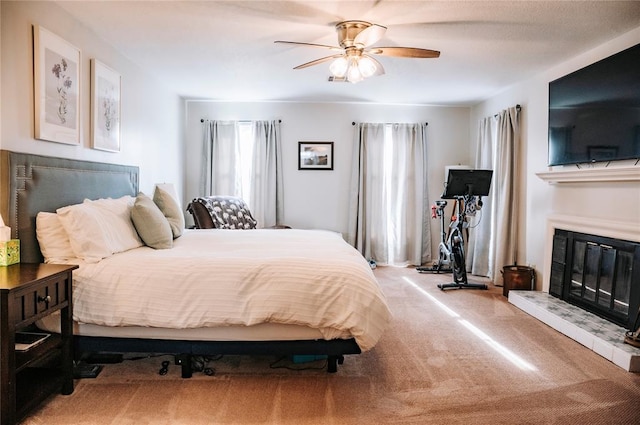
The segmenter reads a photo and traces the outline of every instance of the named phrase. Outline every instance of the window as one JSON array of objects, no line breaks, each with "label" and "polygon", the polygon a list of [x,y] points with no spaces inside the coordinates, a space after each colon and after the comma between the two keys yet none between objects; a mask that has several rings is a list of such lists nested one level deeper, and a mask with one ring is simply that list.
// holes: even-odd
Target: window
[{"label": "window", "polygon": [[416,123],[360,123],[355,129],[357,140],[353,157],[353,168],[359,170],[359,175],[351,181],[351,193],[355,195],[351,197],[350,201],[348,242],[358,249],[367,259],[372,259],[381,264],[402,266],[422,264],[431,257],[429,226],[425,225],[425,201],[428,197],[427,189],[426,156],[426,124]]},{"label": "window", "polygon": [[206,123],[203,136],[203,157],[201,187],[201,193],[205,196],[225,195],[239,197],[245,201],[256,219],[265,227],[276,225],[281,218],[283,209],[282,200],[280,137],[280,123],[276,121],[219,121],[213,120]]}]

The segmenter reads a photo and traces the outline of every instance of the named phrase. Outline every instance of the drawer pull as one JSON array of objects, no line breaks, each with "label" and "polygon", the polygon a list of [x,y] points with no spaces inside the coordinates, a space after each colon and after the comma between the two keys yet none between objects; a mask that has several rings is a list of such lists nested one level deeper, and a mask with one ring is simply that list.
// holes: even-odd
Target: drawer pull
[{"label": "drawer pull", "polygon": [[51,302],[51,297],[52,296],[48,295],[44,297],[40,296],[38,296],[37,300],[39,303],[43,302],[47,304]]}]

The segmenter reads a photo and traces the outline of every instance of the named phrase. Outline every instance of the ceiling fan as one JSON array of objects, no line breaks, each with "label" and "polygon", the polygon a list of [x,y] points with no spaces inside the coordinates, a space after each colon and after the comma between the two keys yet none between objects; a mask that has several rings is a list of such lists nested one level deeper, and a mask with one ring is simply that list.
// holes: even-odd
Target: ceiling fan
[{"label": "ceiling fan", "polygon": [[294,67],[294,69],[302,69],[329,61],[333,61],[330,66],[330,70],[333,76],[350,82],[355,83],[372,76],[384,74],[384,69],[381,63],[372,57],[372,55],[414,58],[436,58],[440,56],[440,51],[419,48],[405,47],[373,47],[372,45],[382,38],[387,28],[383,26],[359,20],[350,20],[337,23],[335,27],[338,34],[339,47],[319,44],[289,41],[275,41],[275,43],[283,43],[303,46],[323,48],[339,52],[333,55],[317,59]]}]

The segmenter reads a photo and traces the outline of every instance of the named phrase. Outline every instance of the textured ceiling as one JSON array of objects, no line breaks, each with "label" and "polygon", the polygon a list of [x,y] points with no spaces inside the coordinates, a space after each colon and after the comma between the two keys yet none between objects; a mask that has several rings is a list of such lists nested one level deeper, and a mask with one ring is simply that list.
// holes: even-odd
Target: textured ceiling
[{"label": "textured ceiling", "polygon": [[[367,1],[145,1],[55,1],[63,8],[140,67],[155,75],[164,84],[185,98],[251,101],[259,100],[338,101],[416,104],[471,105],[491,96],[502,89],[640,26],[640,1],[401,1],[387,0]],[[417,47],[442,51],[438,59],[378,58],[387,73],[356,84],[328,82],[329,62],[296,71],[293,67],[332,53],[323,49],[274,44],[275,39],[337,45],[335,23],[352,18],[387,26],[385,37],[375,45]]]}]

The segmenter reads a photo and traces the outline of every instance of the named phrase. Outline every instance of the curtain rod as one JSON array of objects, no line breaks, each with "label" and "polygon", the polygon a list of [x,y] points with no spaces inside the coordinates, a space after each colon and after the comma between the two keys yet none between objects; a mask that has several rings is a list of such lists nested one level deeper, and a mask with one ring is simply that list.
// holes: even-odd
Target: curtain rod
[{"label": "curtain rod", "polygon": [[[240,120],[242,121],[238,121],[241,122],[250,122],[250,120]],[[204,119],[201,119],[200,122],[203,123],[207,120]],[[282,121],[283,120],[278,120],[278,123],[281,123]]]},{"label": "curtain rod", "polygon": [[[515,106],[517,111],[521,111],[521,106],[520,104],[516,104],[516,106]],[[494,114],[494,118],[498,116],[500,114]]]},{"label": "curtain rod", "polygon": [[[352,125],[356,125],[356,124],[355,120],[353,123],[352,121]],[[428,122],[426,122],[425,125],[428,125]],[[392,124],[394,123],[390,123],[388,124]],[[385,124],[387,124],[386,122]]]}]

